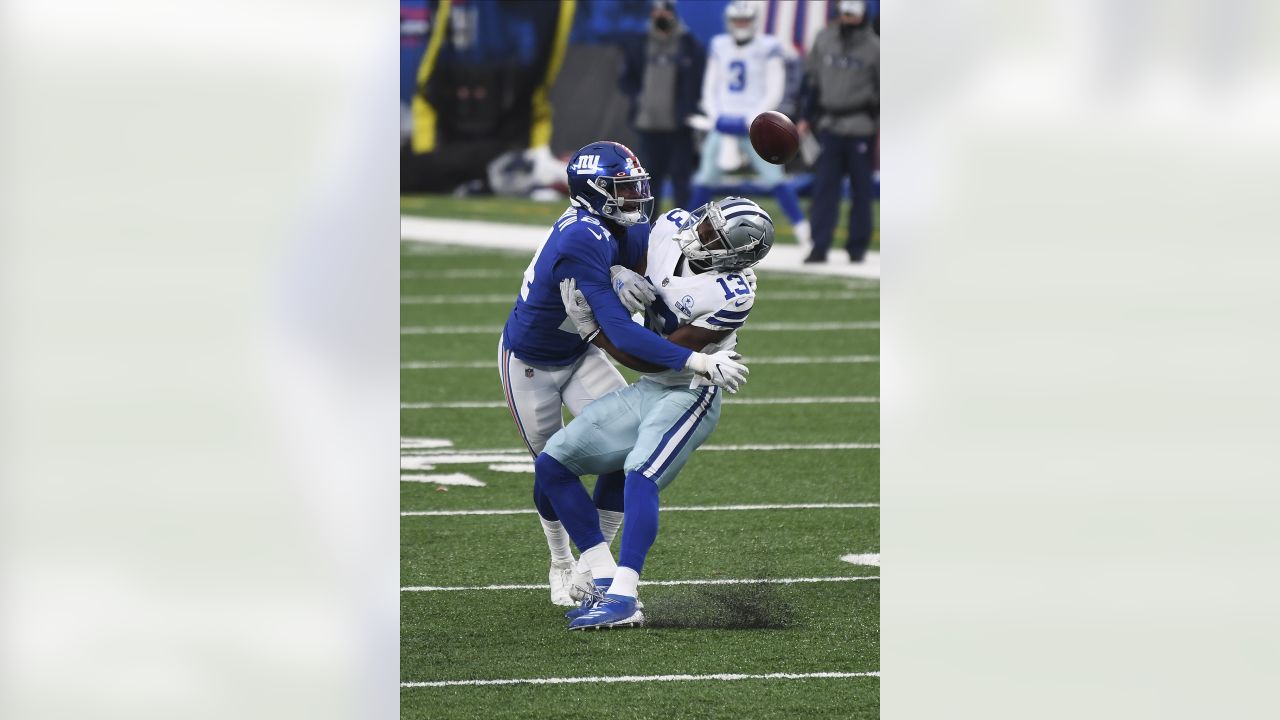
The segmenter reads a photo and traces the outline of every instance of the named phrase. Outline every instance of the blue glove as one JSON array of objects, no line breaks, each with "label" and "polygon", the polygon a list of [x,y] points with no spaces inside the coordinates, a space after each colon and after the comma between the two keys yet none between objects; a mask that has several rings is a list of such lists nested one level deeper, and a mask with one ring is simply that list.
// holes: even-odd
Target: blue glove
[{"label": "blue glove", "polygon": [[720,116],[717,120],[715,128],[719,133],[740,136],[744,136],[748,134],[748,128],[744,118],[735,116]]}]

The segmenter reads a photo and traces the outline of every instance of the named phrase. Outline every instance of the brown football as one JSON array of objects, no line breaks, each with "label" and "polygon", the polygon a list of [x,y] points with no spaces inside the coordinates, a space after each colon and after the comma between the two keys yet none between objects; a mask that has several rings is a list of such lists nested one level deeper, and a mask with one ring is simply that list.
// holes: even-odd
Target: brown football
[{"label": "brown football", "polygon": [[749,136],[754,150],[767,162],[778,165],[783,165],[795,156],[799,148],[799,135],[796,127],[788,117],[776,111],[767,111],[760,114],[752,121],[749,131]]}]

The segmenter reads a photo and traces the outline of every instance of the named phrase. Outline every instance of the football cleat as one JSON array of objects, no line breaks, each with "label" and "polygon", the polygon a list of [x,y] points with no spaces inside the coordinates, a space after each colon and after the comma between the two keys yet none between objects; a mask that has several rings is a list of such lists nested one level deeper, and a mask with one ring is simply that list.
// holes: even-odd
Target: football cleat
[{"label": "football cleat", "polygon": [[607,594],[584,614],[572,620],[567,629],[572,630],[605,629],[611,628],[638,627],[643,625],[644,615],[637,607],[636,599],[628,596]]},{"label": "football cleat", "polygon": [[564,613],[566,618],[572,620],[587,613],[605,598],[605,594],[612,581],[611,579],[605,579],[583,584],[577,584],[573,587],[582,598],[577,607]]},{"label": "football cleat", "polygon": [[575,568],[577,562],[569,561],[567,562],[552,562],[552,567],[547,574],[547,582],[552,590],[552,604],[566,607],[574,607],[581,598],[573,595],[573,585],[580,583],[591,583],[591,573],[579,573]]},{"label": "football cleat", "polygon": [[[575,580],[569,591],[570,596],[580,607],[566,614],[566,617],[572,618],[580,615],[581,602],[594,595],[594,600],[598,601],[608,588],[610,583],[607,579],[599,589],[592,583],[589,573],[574,574]],[[644,609],[644,603],[636,597],[637,609]]]}]

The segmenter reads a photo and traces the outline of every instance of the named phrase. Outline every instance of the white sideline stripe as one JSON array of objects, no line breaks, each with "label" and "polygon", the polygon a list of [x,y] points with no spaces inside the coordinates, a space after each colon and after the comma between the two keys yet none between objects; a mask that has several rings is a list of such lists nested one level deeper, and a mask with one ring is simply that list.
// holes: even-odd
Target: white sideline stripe
[{"label": "white sideline stripe", "polygon": [[[880,357],[875,355],[857,355],[855,356],[796,356],[750,357],[743,359],[749,365],[791,365],[814,364],[851,364],[880,363]],[[401,363],[400,370],[457,369],[485,369],[492,370],[497,368],[497,364],[489,359],[481,361],[412,361]]]},{"label": "white sideline stripe", "polygon": [[[754,324],[743,328],[755,332],[827,331],[848,330],[877,330],[881,327],[879,321],[842,321],[836,322],[785,323],[778,322]],[[400,328],[400,335],[446,334],[490,334],[497,336],[503,329],[499,326],[493,325],[477,326],[455,325],[443,326],[405,326]]]},{"label": "white sideline stripe", "polygon": [[[870,404],[879,403],[879,396],[833,396],[831,397],[797,397],[725,399],[723,404],[738,405],[845,404]],[[417,402],[401,403],[401,409],[481,409],[508,408],[507,403],[499,401],[449,401],[445,402]]]},{"label": "white sideline stripe", "polygon": [[[677,512],[746,511],[783,509],[787,510],[798,509],[855,509],[880,508],[880,503],[796,503],[794,504],[757,504],[680,506],[660,507],[660,512]],[[404,511],[399,514],[403,517],[488,516],[533,514],[537,512],[534,508],[521,509],[463,510],[415,511]],[[843,556],[842,560],[852,556]]]},{"label": "white sideline stripe", "polygon": [[837,679],[867,677],[880,677],[880,671],[862,672],[830,672],[753,674],[725,673],[694,675],[687,674],[675,675],[616,676],[565,677],[464,680],[405,682],[400,683],[401,688],[532,684],[541,685],[596,683],[628,683],[682,681],[729,681],[763,679]]},{"label": "white sideline stripe", "polygon": [[[547,226],[475,220],[458,220],[407,215],[401,214],[401,226],[402,252],[413,253],[425,244],[440,243],[445,246],[513,250],[527,259],[547,237]],[[807,250],[795,244],[775,245],[756,270],[815,275],[840,276],[851,279],[876,280],[880,278],[880,253],[872,251],[867,254],[863,263],[853,264],[834,258],[828,263],[804,264]]]},{"label": "white sideline stripe", "polygon": [[[725,585],[754,584],[788,584],[838,582],[879,581],[879,576],[845,576],[841,577],[823,577],[756,579],[715,579],[652,581],[641,580],[639,585],[644,586]],[[524,590],[546,590],[548,585],[544,584],[517,584],[478,586],[415,586],[401,587],[401,592],[471,591]]]},{"label": "white sideline stripe", "polygon": [[[507,449],[445,450],[408,451],[402,453],[402,469],[419,469],[410,463],[456,464],[461,463],[496,463],[511,462],[518,457],[529,457],[527,448]],[[880,449],[879,443],[829,443],[801,444],[788,444],[703,445],[698,451],[735,451],[746,450],[769,451],[798,450],[853,450]]]},{"label": "white sideline stripe", "polygon": [[[512,304],[515,300],[515,293],[489,293],[487,294],[445,294],[402,296],[399,301],[403,305],[484,304]],[[803,301],[873,299],[879,299],[879,292],[838,291],[834,292],[812,291],[779,291],[760,296],[765,301]]]}]

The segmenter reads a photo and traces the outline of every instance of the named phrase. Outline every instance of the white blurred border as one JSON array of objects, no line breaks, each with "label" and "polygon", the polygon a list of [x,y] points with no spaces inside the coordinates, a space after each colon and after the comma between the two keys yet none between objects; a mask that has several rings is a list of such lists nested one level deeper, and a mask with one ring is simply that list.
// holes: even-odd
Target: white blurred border
[{"label": "white blurred border", "polygon": [[344,718],[393,717],[398,711],[398,203],[397,26],[394,4],[348,2],[22,2],[0,9],[3,128],[0,363],[0,535],[0,717],[287,717]]},{"label": "white blurred border", "polygon": [[883,693],[885,718],[1270,717],[1275,700],[1260,697],[1280,669],[1275,606],[1276,509],[1280,494],[1275,472],[1278,262],[1275,213],[1280,177],[1277,5],[1254,0],[1211,3],[1098,0],[1031,3],[1010,1],[979,3],[893,2],[883,3],[883,350]]}]

